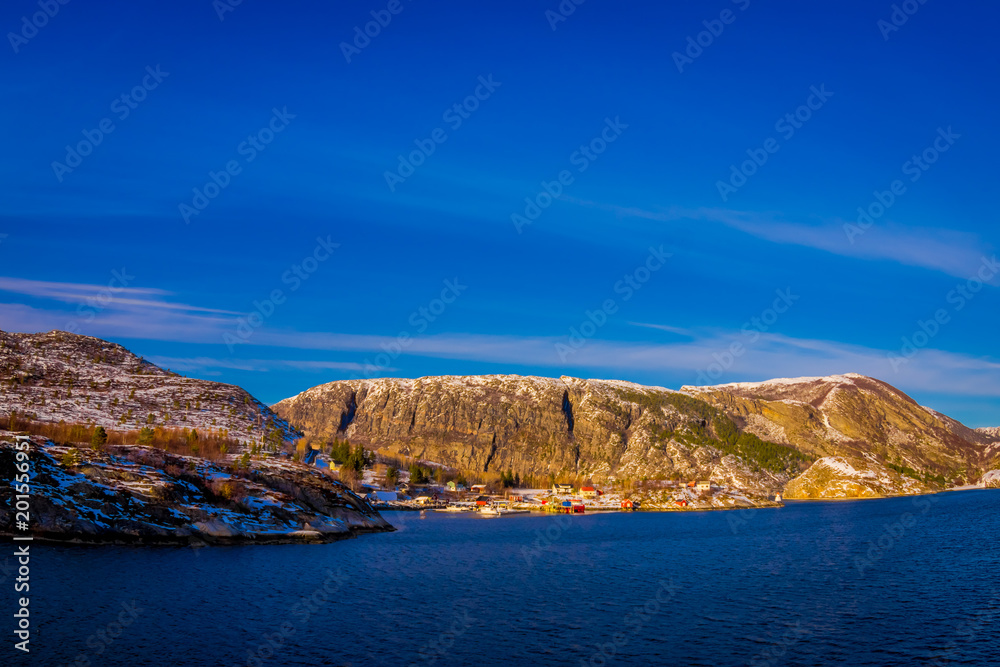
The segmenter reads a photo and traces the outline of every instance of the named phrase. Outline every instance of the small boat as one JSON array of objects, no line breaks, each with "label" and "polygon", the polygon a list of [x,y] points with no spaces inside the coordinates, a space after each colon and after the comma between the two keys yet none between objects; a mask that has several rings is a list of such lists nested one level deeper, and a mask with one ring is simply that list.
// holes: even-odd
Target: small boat
[{"label": "small boat", "polygon": [[780,493],[777,493],[775,497],[775,501],[778,502],[782,502],[782,497]]},{"label": "small boat", "polygon": [[473,511],[473,508],[467,506],[455,505],[449,505],[445,507],[434,510],[440,512],[457,513],[463,513]]},{"label": "small boat", "polygon": [[492,506],[488,505],[484,505],[478,509],[479,513],[489,516],[500,516],[503,512],[497,507]]}]

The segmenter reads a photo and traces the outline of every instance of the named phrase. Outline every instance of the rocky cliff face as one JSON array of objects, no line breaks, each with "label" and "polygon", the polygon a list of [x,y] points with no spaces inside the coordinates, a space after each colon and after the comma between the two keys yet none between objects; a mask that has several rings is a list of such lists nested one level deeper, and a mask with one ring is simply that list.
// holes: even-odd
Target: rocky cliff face
[{"label": "rocky cliff face", "polygon": [[221,432],[245,445],[266,443],[277,448],[295,439],[298,434],[268,408],[241,388],[220,383],[188,378],[169,372],[134,355],[122,346],[95,338],[55,331],[42,334],[20,334],[0,332],[0,416],[16,411],[38,421],[90,424],[123,431],[159,426]]},{"label": "rocky cliff face", "polygon": [[985,488],[1000,488],[1000,470],[990,470],[985,473],[979,483]]},{"label": "rocky cliff face", "polygon": [[509,376],[476,376],[342,381],[321,385],[274,405],[273,410],[314,438],[344,437],[367,446],[459,468],[487,471],[512,470],[521,475],[579,475],[602,481],[611,478],[707,478],[760,493],[781,489],[817,458],[842,456],[887,482],[857,490],[860,496],[913,492],[942,487],[952,481],[977,480],[996,457],[990,434],[973,430],[918,403],[884,382],[852,374],[825,378],[807,378],[703,387],[682,387],[681,392],[617,381]]},{"label": "rocky cliff face", "polygon": [[513,471],[522,476],[572,475],[604,480],[611,478],[710,478],[749,490],[779,488],[798,471],[797,459],[776,457],[765,466],[747,457],[739,457],[713,437],[713,416],[717,412],[709,404],[671,390],[616,381],[510,376],[470,376],[400,380],[394,379],[335,382],[317,387],[272,406],[277,413],[312,436],[322,438],[344,437],[366,446],[454,467],[483,471]]}]

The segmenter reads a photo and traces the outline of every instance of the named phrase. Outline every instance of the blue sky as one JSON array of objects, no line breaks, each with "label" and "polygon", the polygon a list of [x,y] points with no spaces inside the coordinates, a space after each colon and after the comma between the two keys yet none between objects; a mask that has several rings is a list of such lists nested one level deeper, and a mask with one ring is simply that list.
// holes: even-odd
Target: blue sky
[{"label": "blue sky", "polygon": [[4,145],[0,182],[0,328],[11,331],[73,330],[110,339],[184,374],[238,383],[269,403],[331,379],[498,372],[616,378],[666,386],[852,372],[878,377],[973,426],[1000,424],[995,189],[997,79],[999,47],[992,32],[1000,9],[976,2],[912,4],[904,22],[889,3],[702,2],[614,3],[589,0],[564,17],[557,2],[264,2],[67,3],[44,17],[38,3],[18,0],[0,10]]}]

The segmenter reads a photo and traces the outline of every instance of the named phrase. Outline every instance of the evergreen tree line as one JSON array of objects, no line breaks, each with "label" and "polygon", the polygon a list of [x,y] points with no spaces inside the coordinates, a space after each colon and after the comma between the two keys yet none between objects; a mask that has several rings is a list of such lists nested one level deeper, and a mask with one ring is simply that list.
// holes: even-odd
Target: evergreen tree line
[{"label": "evergreen tree line", "polygon": [[788,472],[797,473],[799,462],[807,462],[813,459],[792,447],[763,440],[754,434],[740,431],[732,419],[720,410],[706,402],[688,395],[676,393],[666,394],[648,394],[632,390],[620,390],[623,398],[659,415],[664,407],[671,406],[683,414],[700,418],[701,424],[690,425],[688,433],[676,433],[658,424],[653,429],[654,437],[663,442],[672,437],[692,445],[712,446],[726,453],[735,455],[760,468],[774,472]]},{"label": "evergreen tree line", "polygon": [[13,412],[3,421],[9,430],[38,435],[60,444],[71,445],[87,445],[99,451],[109,445],[142,445],[158,448],[174,454],[196,456],[217,461],[226,459],[227,455],[240,447],[239,441],[214,430],[200,433],[196,429],[158,427],[124,431],[109,430],[97,425],[60,422],[56,423],[36,421],[21,413]]}]

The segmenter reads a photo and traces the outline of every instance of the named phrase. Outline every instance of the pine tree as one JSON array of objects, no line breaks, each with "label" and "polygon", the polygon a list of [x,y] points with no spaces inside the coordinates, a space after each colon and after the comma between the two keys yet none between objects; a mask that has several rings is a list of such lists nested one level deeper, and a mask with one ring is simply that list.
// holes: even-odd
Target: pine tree
[{"label": "pine tree", "polygon": [[97,426],[94,430],[91,439],[91,446],[95,449],[100,450],[105,446],[108,440],[108,435],[103,426]]},{"label": "pine tree", "polygon": [[139,431],[138,442],[139,445],[151,445],[154,437],[154,430],[147,427],[144,427]]},{"label": "pine tree", "polygon": [[66,467],[72,467],[80,464],[80,458],[79,451],[75,448],[71,448],[62,456],[62,464]]},{"label": "pine tree", "polygon": [[429,480],[428,470],[414,463],[409,466],[410,478],[410,484],[426,484]]},{"label": "pine tree", "polygon": [[366,461],[366,456],[362,445],[358,445],[346,458],[345,467],[351,468],[360,475],[365,467]]}]

